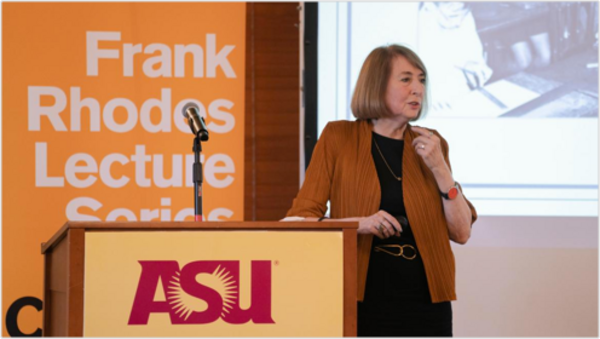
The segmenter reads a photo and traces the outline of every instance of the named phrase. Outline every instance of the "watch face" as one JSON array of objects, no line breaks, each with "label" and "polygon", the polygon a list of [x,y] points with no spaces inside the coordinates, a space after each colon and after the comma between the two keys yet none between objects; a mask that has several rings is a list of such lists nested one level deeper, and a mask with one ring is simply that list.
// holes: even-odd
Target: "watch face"
[{"label": "watch face", "polygon": [[456,198],[458,194],[458,190],[456,186],[454,187],[453,187],[449,190],[448,195],[449,199],[451,200]]}]

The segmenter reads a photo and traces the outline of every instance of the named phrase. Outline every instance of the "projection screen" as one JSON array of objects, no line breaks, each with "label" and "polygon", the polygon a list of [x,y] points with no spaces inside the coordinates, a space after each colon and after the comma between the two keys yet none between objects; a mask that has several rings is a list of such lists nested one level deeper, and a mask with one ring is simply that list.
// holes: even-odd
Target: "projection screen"
[{"label": "projection screen", "polygon": [[364,59],[374,47],[391,44],[400,44],[410,47],[420,55],[427,67],[429,107],[426,116],[413,124],[438,130],[449,143],[454,176],[482,216],[598,217],[598,48],[596,3],[495,3],[491,2],[455,3],[414,2],[406,3],[320,2],[318,11],[318,134],[329,121],[343,119],[354,120],[349,107],[354,86]]}]

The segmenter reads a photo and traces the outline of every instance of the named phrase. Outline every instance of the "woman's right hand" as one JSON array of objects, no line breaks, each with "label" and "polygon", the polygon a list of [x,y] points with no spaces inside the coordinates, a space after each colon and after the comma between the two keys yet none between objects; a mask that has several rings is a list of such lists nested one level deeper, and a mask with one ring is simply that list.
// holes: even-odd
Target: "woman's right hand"
[{"label": "woman's right hand", "polygon": [[400,232],[402,232],[402,228],[399,222],[392,216],[388,213],[382,210],[381,210],[376,213],[370,216],[362,218],[359,221],[358,234],[373,234],[381,239],[385,239],[394,236],[400,237]]}]

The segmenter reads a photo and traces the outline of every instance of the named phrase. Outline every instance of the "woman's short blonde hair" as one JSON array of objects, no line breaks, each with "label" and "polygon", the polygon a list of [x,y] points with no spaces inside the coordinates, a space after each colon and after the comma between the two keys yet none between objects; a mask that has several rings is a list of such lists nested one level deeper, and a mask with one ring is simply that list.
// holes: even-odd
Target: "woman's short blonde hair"
[{"label": "woman's short blonde hair", "polygon": [[[353,95],[351,103],[351,109],[354,116],[359,120],[376,119],[392,116],[386,104],[386,94],[388,82],[392,71],[392,61],[399,56],[405,57],[411,65],[421,70],[425,75],[427,85],[427,72],[424,64],[416,53],[407,47],[398,45],[390,45],[376,48],[369,54],[364,63],[360,72]],[[418,120],[426,109],[428,96],[426,91],[424,92],[422,106],[417,117],[412,120]]]}]

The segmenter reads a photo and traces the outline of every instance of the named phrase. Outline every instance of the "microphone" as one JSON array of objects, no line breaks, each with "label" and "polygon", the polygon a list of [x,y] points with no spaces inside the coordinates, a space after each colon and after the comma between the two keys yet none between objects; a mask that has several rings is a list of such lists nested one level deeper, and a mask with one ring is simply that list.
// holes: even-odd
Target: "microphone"
[{"label": "microphone", "polygon": [[209,135],[204,119],[200,115],[198,106],[192,102],[188,102],[183,108],[182,112],[183,116],[187,119],[193,134],[199,136],[201,141],[206,141],[209,139]]}]

